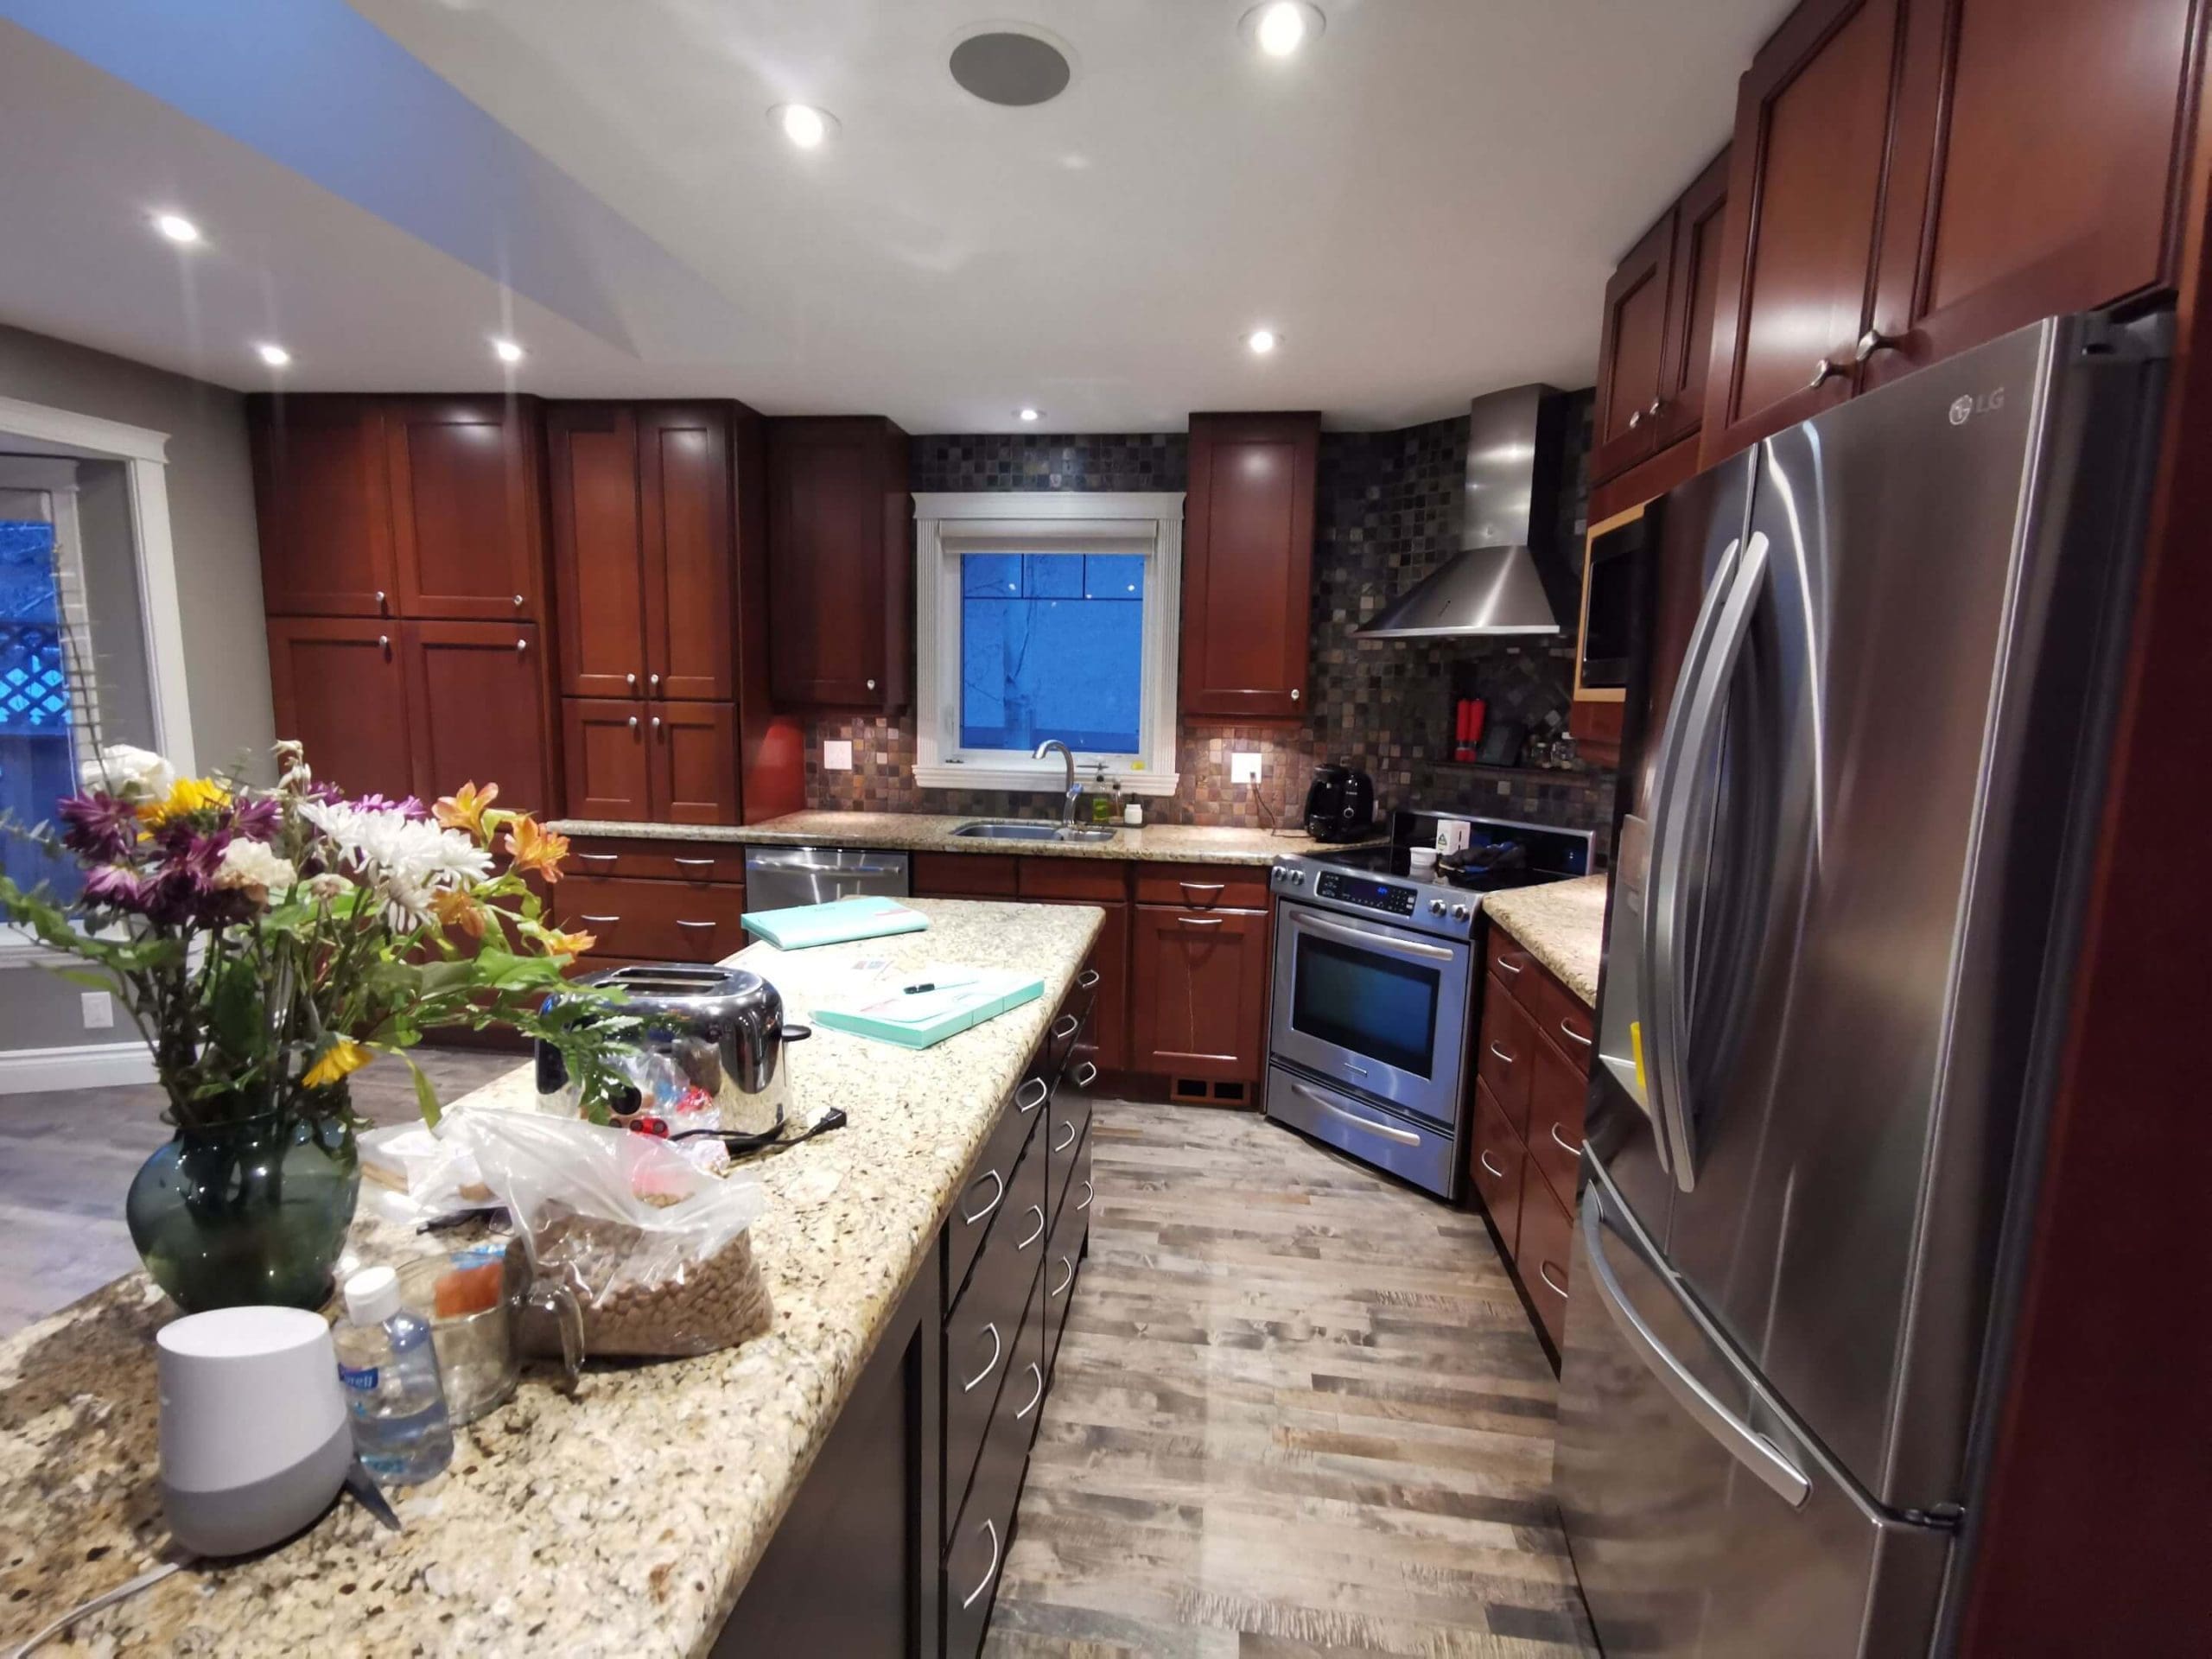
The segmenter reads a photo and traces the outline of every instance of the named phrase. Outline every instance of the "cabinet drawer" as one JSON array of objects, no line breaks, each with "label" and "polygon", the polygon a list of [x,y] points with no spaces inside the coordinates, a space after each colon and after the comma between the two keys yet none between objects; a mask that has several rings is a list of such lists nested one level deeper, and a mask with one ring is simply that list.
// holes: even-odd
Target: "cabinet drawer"
[{"label": "cabinet drawer", "polygon": [[594,836],[572,837],[569,871],[575,875],[632,878],[741,887],[744,875],[743,848],[740,846]]},{"label": "cabinet drawer", "polygon": [[1531,997],[1531,977],[1542,972],[1529,952],[1507,932],[1493,925],[1490,927],[1486,952],[1486,969],[1517,996],[1526,1000]]},{"label": "cabinet drawer", "polygon": [[1530,1018],[1511,995],[1504,983],[1494,975],[1486,979],[1478,1039],[1478,1076],[1485,1084],[1515,1134],[1526,1136],[1535,1043]]},{"label": "cabinet drawer", "polygon": [[1471,1183],[1490,1216],[1509,1256],[1517,1250],[1526,1150],[1487,1086],[1478,1077],[1476,1085],[1477,1102],[1469,1169]]},{"label": "cabinet drawer", "polygon": [[1040,1278],[1031,1287],[1007,1383],[996,1403],[965,1503],[948,1534],[943,1586],[947,1659],[975,1659],[987,1630],[1031,1446],[1043,1403],[1046,1373]]},{"label": "cabinet drawer", "polygon": [[1096,983],[1084,984],[1084,974],[1079,970],[1046,1032],[1046,1074],[1057,1089],[1061,1075],[1077,1046],[1091,1041],[1090,1030],[1096,1000]]},{"label": "cabinet drawer", "polygon": [[1006,1105],[946,1223],[948,1312],[957,1306],[979,1249],[998,1215],[1014,1207],[1014,1189],[1018,1166],[1042,1113],[1039,1109],[1049,1095],[1049,1084],[1042,1077],[1027,1076]]},{"label": "cabinet drawer", "polygon": [[1573,1234],[1573,1220],[1531,1162],[1526,1172],[1516,1266],[1522,1283],[1555,1350],[1562,1344],[1565,1317],[1569,1291],[1568,1268]]},{"label": "cabinet drawer", "polygon": [[563,880],[555,891],[557,911],[563,926],[591,931],[598,941],[593,954],[648,960],[710,963],[736,952],[747,942],[741,925],[741,893],[738,889],[628,878],[577,875]]},{"label": "cabinet drawer", "polygon": [[1004,898],[1015,896],[1017,889],[1017,860],[1000,854],[914,853],[912,861],[912,888],[917,896]]},{"label": "cabinet drawer", "polygon": [[944,1344],[945,1509],[948,1516],[957,1515],[1001,1392],[1019,1372],[1020,1321],[1045,1254],[1047,1228],[1044,1187],[1046,1155],[1039,1142],[1032,1141],[1010,1186],[1004,1225],[994,1228],[977,1261],[971,1281],[947,1322]]},{"label": "cabinet drawer", "polygon": [[1562,1204],[1572,1207],[1575,1193],[1588,1085],[1586,1076],[1550,1044],[1532,1045],[1533,1073],[1526,1133],[1529,1157]]},{"label": "cabinet drawer", "polygon": [[1061,1213],[1092,1113],[1090,1096],[1071,1077],[1065,1077],[1054,1093],[1046,1128],[1048,1169],[1048,1214],[1057,1218]]},{"label": "cabinet drawer", "polygon": [[1586,1075],[1594,1046],[1594,1017],[1592,1010],[1547,970],[1536,965],[1526,977],[1533,982],[1533,997],[1524,992],[1522,999],[1546,1038],[1580,1071]]},{"label": "cabinet drawer", "polygon": [[1086,1122],[1067,1173],[1070,1199],[1061,1206],[1052,1232],[1042,1280],[1047,1377],[1051,1376],[1085,1248],[1094,1201],[1092,1150]]},{"label": "cabinet drawer", "polygon": [[1017,861],[1017,882],[1020,896],[1085,901],[1106,905],[1125,902],[1128,896],[1128,866],[1123,862],[1052,856],[1032,856]]},{"label": "cabinet drawer", "polygon": [[1141,903],[1172,906],[1186,909],[1236,908],[1265,910],[1270,902],[1266,867],[1184,864],[1140,864],[1136,874],[1136,898]]}]

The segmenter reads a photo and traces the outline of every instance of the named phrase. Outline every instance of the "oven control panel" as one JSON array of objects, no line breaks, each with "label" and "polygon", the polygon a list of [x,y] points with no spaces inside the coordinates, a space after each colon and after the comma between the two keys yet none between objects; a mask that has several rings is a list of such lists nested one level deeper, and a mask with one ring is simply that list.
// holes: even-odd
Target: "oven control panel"
[{"label": "oven control panel", "polygon": [[1369,877],[1338,871],[1325,871],[1318,876],[1314,890],[1319,898],[1349,903],[1382,913],[1410,918],[1415,913],[1418,895],[1413,888]]}]

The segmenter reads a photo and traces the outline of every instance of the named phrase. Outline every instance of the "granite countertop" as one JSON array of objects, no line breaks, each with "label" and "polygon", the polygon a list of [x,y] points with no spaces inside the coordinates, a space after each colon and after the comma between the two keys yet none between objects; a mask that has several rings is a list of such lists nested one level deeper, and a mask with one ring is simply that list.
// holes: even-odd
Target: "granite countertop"
[{"label": "granite countertop", "polygon": [[1282,854],[1310,852],[1315,844],[1301,830],[1279,836],[1260,828],[1153,824],[1136,829],[1122,827],[1110,841],[1096,842],[1012,842],[952,836],[954,828],[977,821],[976,815],[826,811],[802,811],[746,826],[705,826],[582,820],[558,820],[550,826],[563,835],[715,842],[762,845],[817,845],[893,850],[990,854],[1115,861],[1266,865]]},{"label": "granite countertop", "polygon": [[[863,955],[890,958],[896,974],[938,963],[1029,965],[1046,977],[1044,997],[920,1052],[823,1029],[791,1051],[792,1115],[803,1122],[843,1105],[849,1127],[756,1164],[771,1203],[753,1238],[775,1310],[772,1330],[737,1348],[698,1358],[593,1366],[572,1400],[533,1371],[512,1402],[459,1432],[454,1465],[435,1482],[393,1492],[405,1530],[387,1533],[345,1498],[304,1535],[264,1555],[183,1571],[132,1599],[86,1618],[42,1653],[251,1655],[697,1655],[708,1650],[942,1224],[998,1106],[1035,1047],[1102,925],[1095,907],[914,899],[932,922],[926,931],[789,954],[757,944],[736,958],[776,982],[789,1013],[803,1020],[830,976]],[[154,1332],[175,1311],[136,1273],[0,1344],[0,1644],[16,1643],[56,1615],[152,1566],[168,1544],[157,1495]],[[363,1220],[353,1241],[366,1259],[422,1248],[410,1236]],[[530,1103],[526,1065],[468,1098],[478,1105]]]},{"label": "granite countertop", "polygon": [[1608,877],[1600,874],[1486,894],[1484,899],[1484,913],[1527,947],[1532,955],[1585,1003],[1594,1007],[1602,952]]}]

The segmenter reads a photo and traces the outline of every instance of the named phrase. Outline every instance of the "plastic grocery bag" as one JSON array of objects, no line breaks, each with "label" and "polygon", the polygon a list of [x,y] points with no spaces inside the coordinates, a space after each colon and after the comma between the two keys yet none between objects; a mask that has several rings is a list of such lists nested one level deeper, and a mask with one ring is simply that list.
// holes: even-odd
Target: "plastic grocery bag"
[{"label": "plastic grocery bag", "polygon": [[592,1355],[691,1356],[728,1347],[767,1328],[772,1310],[753,1256],[748,1228],[766,1211],[766,1196],[747,1171],[721,1178],[704,1173],[662,1141],[622,1129],[512,1110],[468,1113],[455,1128],[466,1137],[484,1180],[515,1217],[536,1274],[566,1284],[582,1310],[586,1351]]}]

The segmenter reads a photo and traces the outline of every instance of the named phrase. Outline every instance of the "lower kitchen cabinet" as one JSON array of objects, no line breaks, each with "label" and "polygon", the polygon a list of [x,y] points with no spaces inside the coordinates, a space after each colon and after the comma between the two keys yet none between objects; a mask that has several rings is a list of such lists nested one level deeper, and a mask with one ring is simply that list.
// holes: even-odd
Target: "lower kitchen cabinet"
[{"label": "lower kitchen cabinet", "polygon": [[595,944],[577,965],[588,972],[638,962],[714,963],[739,950],[747,942],[740,921],[744,907],[742,849],[716,843],[592,836],[574,839],[564,878],[552,892],[552,908],[563,928],[592,933]]},{"label": "lower kitchen cabinet", "polygon": [[1257,1083],[1265,1065],[1264,1025],[1270,965],[1270,917],[1264,910],[1198,909],[1140,903],[1132,907],[1130,951],[1134,1069],[1178,1080]]}]

